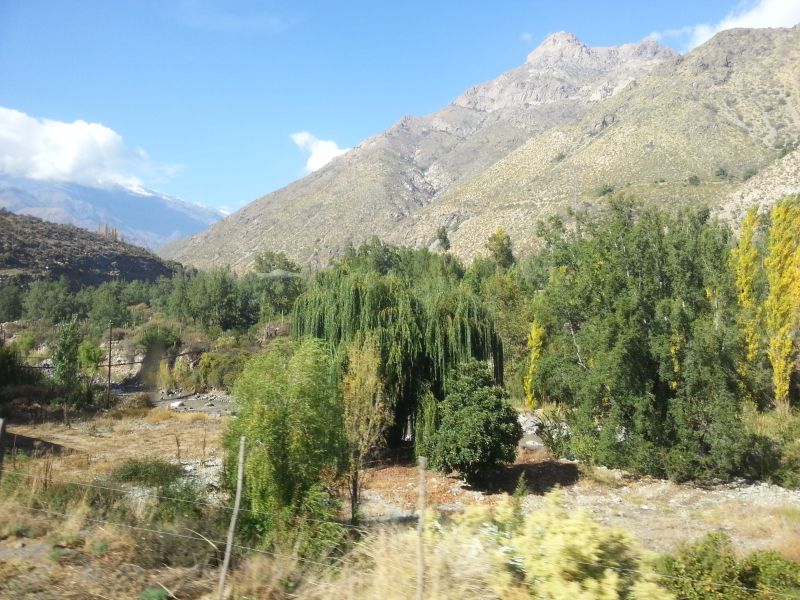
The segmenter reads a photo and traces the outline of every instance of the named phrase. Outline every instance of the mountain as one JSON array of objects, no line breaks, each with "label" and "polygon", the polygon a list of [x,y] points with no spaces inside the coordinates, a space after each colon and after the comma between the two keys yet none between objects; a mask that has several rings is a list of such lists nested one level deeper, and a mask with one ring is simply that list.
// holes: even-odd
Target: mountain
[{"label": "mountain", "polygon": [[534,223],[550,214],[565,214],[568,209],[597,206],[608,191],[623,192],[665,206],[721,204],[747,185],[758,185],[760,173],[800,140],[800,26],[789,29],[726,30],[682,57],[650,40],[616,48],[590,48],[566,32],[549,36],[520,67],[465,92],[446,108],[427,117],[408,117],[305,178],[256,201],[202,233],[165,247],[164,255],[202,267],[226,264],[246,270],[257,252],[267,249],[286,251],[293,259],[311,266],[324,265],[347,245],[375,235],[394,243],[434,246],[437,227],[446,226],[455,253],[467,259],[480,253],[489,234],[504,226],[520,252],[535,247]]},{"label": "mountain", "polygon": [[44,181],[0,175],[0,207],[18,214],[26,214],[57,223],[73,225],[97,232],[105,226],[116,229],[125,240],[131,243],[153,249],[180,238],[203,230],[223,217],[222,212],[142,188],[128,188],[117,185],[101,188],[63,182]]},{"label": "mountain", "polygon": [[725,198],[720,204],[715,207],[715,212],[723,219],[735,224],[739,224],[749,208],[754,207],[762,214],[768,212],[776,201],[791,195],[800,194],[800,149],[796,149],[779,159],[748,180]]},{"label": "mountain", "polygon": [[229,263],[241,270],[251,265],[257,253],[267,249],[284,251],[292,258],[308,265],[324,265],[350,243],[357,243],[376,233],[384,238],[403,221],[495,163],[529,139],[553,127],[576,120],[599,102],[619,93],[657,65],[675,58],[675,53],[651,40],[613,48],[589,48],[572,35],[562,32],[550,36],[527,59],[524,65],[468,90],[443,109],[425,117],[406,116],[388,130],[369,139],[316,172],[284,188],[255,201],[207,231],[163,248],[162,255],[205,267]]},{"label": "mountain", "polygon": [[453,251],[467,259],[480,252],[488,235],[497,227],[504,226],[521,251],[536,245],[533,232],[536,221],[549,214],[562,213],[567,209],[597,205],[602,194],[612,189],[666,206],[718,204],[733,194],[751,177],[775,161],[800,138],[800,27],[789,29],[725,30],[690,53],[664,63],[623,91],[599,104],[575,122],[553,128],[533,138],[481,173],[445,194],[438,202],[415,213],[386,236],[388,240],[410,244],[430,244],[438,225],[449,227]]},{"label": "mountain", "polygon": [[66,276],[75,285],[94,285],[115,279],[152,281],[161,276],[170,276],[179,265],[162,260],[143,248],[112,239],[69,225],[63,225],[24,215],[18,215],[0,208],[0,280],[14,276],[29,279]]}]

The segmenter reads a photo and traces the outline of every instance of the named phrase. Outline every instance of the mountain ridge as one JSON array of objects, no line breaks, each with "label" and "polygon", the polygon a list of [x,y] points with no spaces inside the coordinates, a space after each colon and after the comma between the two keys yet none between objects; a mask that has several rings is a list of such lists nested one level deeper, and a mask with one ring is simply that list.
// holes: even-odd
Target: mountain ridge
[{"label": "mountain ridge", "polygon": [[125,187],[118,185],[95,187],[69,182],[36,180],[19,177],[0,175],[0,206],[15,213],[33,216],[57,223],[74,225],[91,231],[98,231],[104,227],[115,228],[124,239],[130,242],[153,250],[169,242],[200,231],[224,217],[220,211],[140,187]]},{"label": "mountain ridge", "polygon": [[746,179],[775,161],[786,147],[800,139],[800,115],[797,104],[800,93],[800,29],[727,30],[686,55],[678,55],[651,40],[610,48],[589,48],[573,35],[561,32],[548,37],[522,65],[465,91],[446,107],[426,117],[406,117],[309,176],[253,202],[206,231],[164,248],[163,255],[201,267],[229,264],[238,270],[246,270],[260,250],[284,250],[292,259],[310,266],[324,266],[346,247],[376,235],[392,243],[434,247],[438,227],[447,227],[454,253],[468,260],[481,253],[487,236],[498,227],[505,227],[521,252],[535,248],[534,224],[543,217],[597,204],[601,196],[613,189],[666,205],[715,205],[734,192]]},{"label": "mountain ridge", "polygon": [[[541,60],[530,56],[525,63],[491,81],[470,88],[442,109],[426,116],[405,116],[385,131],[370,138],[308,176],[252,202],[211,229],[162,249],[163,255],[200,266],[211,266],[228,263],[238,270],[246,269],[260,250],[283,250],[297,261],[312,266],[323,266],[351,243],[358,243],[375,233],[384,234],[451,187],[479,173],[536,134],[579,117],[600,98],[609,97],[660,62],[675,57],[674,52],[649,40],[628,46],[623,52],[599,49],[585,67],[566,64],[560,72],[553,69],[552,56]],[[480,98],[492,97],[491,103],[470,104],[476,96],[474,90],[481,90]],[[348,214],[351,223],[342,223],[342,213]]]}]

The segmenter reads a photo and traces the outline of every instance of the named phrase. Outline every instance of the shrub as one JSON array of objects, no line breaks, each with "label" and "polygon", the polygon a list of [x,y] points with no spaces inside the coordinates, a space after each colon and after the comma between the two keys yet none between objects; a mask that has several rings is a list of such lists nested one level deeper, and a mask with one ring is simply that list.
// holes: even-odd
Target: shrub
[{"label": "shrub", "polygon": [[110,473],[109,477],[112,481],[137,484],[147,487],[164,487],[175,483],[184,473],[180,466],[158,459],[131,459],[119,466]]},{"label": "shrub", "polygon": [[677,597],[688,600],[742,599],[763,597],[758,590],[763,590],[766,597],[772,596],[769,592],[794,597],[800,592],[800,563],[787,560],[772,551],[759,551],[738,562],[730,539],[725,533],[717,532],[707,535],[696,543],[682,546],[675,556],[666,556],[660,561],[658,569],[664,577],[664,583]]},{"label": "shrub", "polygon": [[441,419],[431,444],[431,465],[442,470],[457,470],[469,484],[485,482],[488,476],[497,471],[506,463],[513,461],[516,455],[517,444],[523,433],[516,412],[508,403],[508,394],[504,389],[495,385],[485,364],[478,361],[471,361],[458,368],[455,375],[448,384],[448,394],[437,410]]},{"label": "shrub", "polygon": [[602,197],[609,194],[613,193],[615,187],[607,183],[598,188],[596,195],[599,197]]},{"label": "shrub", "polygon": [[221,352],[210,352],[203,354],[194,375],[194,383],[198,388],[207,389],[211,388],[224,389],[230,391],[234,386],[236,380],[242,372],[251,356],[249,352],[241,350],[234,350]]},{"label": "shrub", "polygon": [[688,185],[696,186],[700,185],[701,181],[699,177],[696,175],[691,175],[687,180]]},{"label": "shrub", "polygon": [[[262,544],[291,543],[304,527],[316,527],[318,535],[331,538],[330,518],[333,514],[328,496],[321,486],[324,478],[335,478],[343,472],[345,449],[342,427],[342,409],[334,361],[323,343],[317,340],[307,339],[296,343],[284,342],[273,344],[268,352],[254,357],[246,366],[234,387],[234,397],[239,416],[231,422],[225,436],[228,471],[227,484],[233,488],[240,436],[244,436],[247,444],[245,471],[248,483],[242,496],[249,511],[243,520],[243,527],[260,536]],[[302,515],[313,512],[315,523],[303,524]],[[312,541],[315,535],[310,533],[305,537]]]}]

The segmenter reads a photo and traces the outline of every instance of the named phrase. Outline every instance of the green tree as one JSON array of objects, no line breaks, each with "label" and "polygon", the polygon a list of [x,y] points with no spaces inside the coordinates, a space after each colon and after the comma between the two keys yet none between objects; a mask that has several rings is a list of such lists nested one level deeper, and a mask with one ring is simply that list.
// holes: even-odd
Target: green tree
[{"label": "green tree", "polygon": [[443,471],[457,470],[467,482],[472,484],[486,482],[488,476],[494,474],[504,465],[513,461],[522,431],[516,412],[508,403],[508,395],[503,388],[496,386],[486,365],[478,361],[470,361],[460,366],[449,383],[447,396],[437,409],[440,422],[430,442],[432,466]]},{"label": "green tree", "polygon": [[258,305],[258,310],[262,319],[270,319],[280,314],[288,314],[291,310],[296,299],[304,290],[304,280],[300,272],[300,267],[286,257],[284,253],[265,252],[257,257],[255,262],[254,271],[246,275],[239,283],[245,294],[249,294]]},{"label": "green tree", "polygon": [[447,230],[447,228],[441,225],[437,230],[436,238],[439,244],[440,251],[446,252],[450,250],[451,246]]},{"label": "green tree", "polygon": [[349,487],[351,503],[351,517],[353,522],[357,521],[362,480],[367,461],[380,446],[384,440],[384,432],[391,419],[391,414],[380,375],[381,365],[380,351],[374,336],[368,336],[362,340],[356,340],[347,347],[346,364],[341,384],[343,407],[344,431],[348,445],[349,457]]},{"label": "green tree", "polygon": [[19,282],[14,279],[9,279],[0,283],[0,322],[6,322],[18,320],[22,315],[23,310],[22,301],[22,294],[20,288]]},{"label": "green tree", "polygon": [[489,252],[492,259],[499,269],[508,269],[514,264],[515,260],[513,253],[513,248],[511,239],[503,228],[499,228],[487,239],[486,248]]},{"label": "green tree", "polygon": [[90,340],[83,340],[78,347],[79,367],[92,376],[96,375],[99,369],[99,365],[103,358],[105,353],[103,349]]},{"label": "green tree", "polygon": [[[342,409],[336,369],[330,353],[320,341],[307,339],[297,342],[280,341],[272,345],[269,351],[253,358],[246,366],[236,382],[233,393],[238,414],[230,423],[226,437],[229,464],[235,464],[239,436],[245,436],[248,450],[245,468],[246,487],[244,497],[251,525],[267,545],[279,542],[282,536],[290,536],[309,501],[316,505],[325,503],[320,495],[324,477],[337,478],[344,470],[345,450],[342,432]],[[333,533],[329,528],[319,534]]]},{"label": "green tree", "polygon": [[70,407],[74,402],[78,387],[79,359],[78,348],[81,341],[77,320],[74,316],[68,321],[61,323],[58,328],[58,338],[52,355],[54,380],[60,387],[64,394],[62,401],[63,416],[65,424],[69,424],[68,413]]},{"label": "green tree", "polygon": [[32,320],[42,319],[54,323],[65,321],[75,313],[76,309],[75,298],[71,292],[67,279],[63,277],[56,281],[42,280],[31,283],[23,299],[23,311],[26,318]]},{"label": "green tree", "polygon": [[538,230],[549,266],[547,285],[534,297],[534,315],[544,331],[544,342],[532,382],[535,390],[570,407],[570,450],[581,459],[639,472],[678,478],[729,477],[741,471],[747,449],[748,437],[741,423],[742,401],[739,368],[745,350],[737,326],[739,310],[730,262],[730,230],[708,219],[707,211],[688,211],[675,216],[622,199],[615,199],[604,214],[578,214],[572,231],[556,220]]},{"label": "green tree", "polygon": [[91,296],[91,307],[89,311],[89,317],[96,333],[107,330],[109,323],[116,327],[122,327],[132,319],[123,298],[124,285],[120,282],[109,282],[102,284],[95,289]]},{"label": "green tree", "polygon": [[381,352],[381,373],[393,415],[393,425],[389,432],[389,443],[399,443],[408,424],[413,428],[420,396],[428,390],[441,399],[444,394],[446,376],[457,364],[472,357],[492,360],[497,381],[502,382],[503,356],[502,345],[489,312],[478,294],[462,283],[463,268],[453,256],[436,254],[423,250],[395,248],[371,241],[362,248],[353,250],[331,269],[318,273],[309,290],[296,301],[292,317],[292,331],[296,337],[311,336],[326,340],[337,352],[343,352],[347,345],[359,336],[374,332]]}]

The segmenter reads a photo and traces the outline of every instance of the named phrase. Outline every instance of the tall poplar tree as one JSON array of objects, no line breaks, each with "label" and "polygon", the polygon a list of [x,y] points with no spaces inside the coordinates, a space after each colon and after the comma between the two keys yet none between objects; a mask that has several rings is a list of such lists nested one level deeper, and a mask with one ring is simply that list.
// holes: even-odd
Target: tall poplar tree
[{"label": "tall poplar tree", "polygon": [[771,213],[771,223],[769,233],[769,249],[765,264],[766,272],[769,284],[769,292],[764,306],[768,340],[767,354],[772,365],[774,400],[777,410],[788,411],[789,405],[789,390],[796,348],[796,339],[800,314],[800,205],[797,197],[789,197],[776,204]]}]

